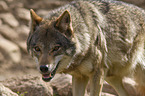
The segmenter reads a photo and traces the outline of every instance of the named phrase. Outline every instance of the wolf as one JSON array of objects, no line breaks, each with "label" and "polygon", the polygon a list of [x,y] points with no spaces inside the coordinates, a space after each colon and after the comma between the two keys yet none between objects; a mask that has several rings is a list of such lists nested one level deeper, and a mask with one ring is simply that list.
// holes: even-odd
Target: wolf
[{"label": "wolf", "polygon": [[103,85],[103,81],[107,82],[115,89],[119,96],[129,96],[123,85],[123,78],[128,76],[133,77],[137,84],[136,87],[139,96],[145,96],[145,11],[137,6],[121,2],[122,1],[104,0],[99,0],[97,1],[74,1],[59,8],[50,11],[46,16],[42,17],[38,16],[33,9],[30,9],[31,19],[31,23],[30,32],[27,41],[27,50],[35,59],[38,64],[38,69],[42,75],[42,79],[47,82],[51,80],[55,75],[57,73],[63,73],[72,75],[72,86],[73,96],[84,96],[86,87],[89,81],[90,85],[90,96],[101,96],[101,93]]}]

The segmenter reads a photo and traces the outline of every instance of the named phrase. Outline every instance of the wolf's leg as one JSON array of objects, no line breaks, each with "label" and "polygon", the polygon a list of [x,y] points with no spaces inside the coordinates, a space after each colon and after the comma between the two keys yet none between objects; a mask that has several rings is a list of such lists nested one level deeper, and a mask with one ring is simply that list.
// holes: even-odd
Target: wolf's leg
[{"label": "wolf's leg", "polygon": [[88,83],[88,79],[90,78],[86,77],[82,77],[84,76],[79,77],[73,76],[72,81],[72,85],[73,89],[72,87],[73,92],[73,96],[84,96],[87,83]]},{"label": "wolf's leg", "polygon": [[134,76],[134,80],[135,80],[137,84],[136,87],[137,92],[139,95],[140,96],[145,96],[145,64],[138,64],[138,65],[135,70]]},{"label": "wolf's leg", "polygon": [[99,67],[96,72],[90,77],[90,96],[101,96],[101,92],[102,90],[103,84],[105,73],[103,69],[99,69]]},{"label": "wolf's leg", "polygon": [[122,77],[116,76],[112,76],[110,77],[106,77],[105,79],[116,91],[119,95],[120,96],[129,96],[124,87],[122,81]]}]

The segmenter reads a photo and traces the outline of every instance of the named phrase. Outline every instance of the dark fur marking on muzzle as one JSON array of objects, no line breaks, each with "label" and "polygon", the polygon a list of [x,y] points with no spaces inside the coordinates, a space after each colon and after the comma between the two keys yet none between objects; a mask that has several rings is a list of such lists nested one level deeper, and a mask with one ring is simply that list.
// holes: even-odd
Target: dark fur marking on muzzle
[{"label": "dark fur marking on muzzle", "polygon": [[54,69],[54,70],[51,71],[50,74],[43,74],[45,75],[49,75],[51,77],[47,78],[43,78],[42,76],[42,80],[46,81],[44,82],[49,82],[54,76],[58,67],[60,63],[59,61],[58,63]]}]

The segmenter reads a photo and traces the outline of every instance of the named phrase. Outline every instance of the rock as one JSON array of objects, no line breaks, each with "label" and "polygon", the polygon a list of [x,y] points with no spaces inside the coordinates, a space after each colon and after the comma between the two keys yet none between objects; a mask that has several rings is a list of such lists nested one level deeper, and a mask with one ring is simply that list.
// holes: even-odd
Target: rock
[{"label": "rock", "polygon": [[30,30],[28,26],[24,25],[20,25],[20,26],[16,28],[17,33],[18,33],[23,36],[27,36],[26,37],[25,39],[26,39],[28,35]]},{"label": "rock", "polygon": [[2,53],[0,51],[0,63],[2,63],[4,59],[4,57]]},{"label": "rock", "polygon": [[72,96],[72,83],[71,85],[72,79],[70,78],[73,78],[69,75],[61,74],[56,74],[55,76],[50,83],[52,87],[54,92],[53,91],[54,94],[52,95],[65,96]]},{"label": "rock", "polygon": [[36,12],[39,16],[43,17],[47,15],[50,10],[46,10],[42,9],[44,10],[41,9]]},{"label": "rock", "polygon": [[21,54],[20,50],[18,46],[12,42],[5,39],[1,36],[0,37],[0,49],[4,51],[9,58],[15,63],[19,63],[21,60]]},{"label": "rock", "polygon": [[0,18],[0,27],[2,24],[2,20]]},{"label": "rock", "polygon": [[145,9],[145,3],[143,4],[141,4],[140,7],[144,9]]},{"label": "rock", "polygon": [[3,36],[8,39],[10,40],[14,40],[18,39],[19,36],[18,35],[15,30],[14,30],[10,27],[7,25],[1,25],[0,28],[0,32],[2,35]]},{"label": "rock", "polygon": [[[64,0],[60,1],[56,0],[52,1],[52,0],[49,1],[45,0],[41,0],[39,1],[37,0],[37,3],[35,0],[35,3],[28,3],[30,2],[26,3],[26,7],[30,9],[32,8],[33,9],[39,9],[39,8],[43,9],[47,9],[48,10],[53,9],[68,3],[67,1],[62,1]],[[38,8],[38,6],[39,6],[39,7]]]},{"label": "rock", "polygon": [[25,25],[20,25],[20,26],[16,28],[17,33],[18,33],[21,38],[20,37],[19,41],[16,41],[16,42],[21,49],[25,52],[27,52],[27,51],[26,47],[27,48],[26,44],[26,40],[28,37],[29,31],[29,27]]},{"label": "rock", "polygon": [[0,11],[8,11],[8,4],[7,6],[6,2],[2,1],[0,1]]},{"label": "rock", "polygon": [[27,75],[27,76],[20,77],[18,78],[14,78],[7,80],[4,81],[3,84],[15,92],[19,92],[19,94],[25,94],[22,96],[52,96],[53,92],[51,87],[50,87],[49,83],[46,83],[41,80],[40,77],[36,76]]},{"label": "rock", "polygon": [[26,42],[22,41],[24,42],[17,42],[17,44],[21,49],[22,50],[26,53],[27,53],[27,49]]},{"label": "rock", "polygon": [[13,92],[8,88],[4,87],[3,84],[0,84],[0,96],[17,96],[19,95]]},{"label": "rock", "polygon": [[[23,2],[19,1],[21,2],[15,0],[11,2],[10,1],[9,8],[14,9],[16,8],[20,8],[24,7],[24,6]],[[16,15],[18,14],[12,13]],[[8,2],[9,2],[9,1],[8,0]]]},{"label": "rock", "polygon": [[9,3],[10,3],[14,1],[15,0],[4,0]]},{"label": "rock", "polygon": [[23,19],[29,21],[30,19],[30,14],[29,10],[28,10],[24,8],[17,8],[16,11],[17,14],[20,19]]},{"label": "rock", "polygon": [[4,22],[12,27],[18,27],[19,25],[19,23],[13,15],[14,14],[8,13],[2,13],[4,14],[0,14],[0,19],[1,17]]}]

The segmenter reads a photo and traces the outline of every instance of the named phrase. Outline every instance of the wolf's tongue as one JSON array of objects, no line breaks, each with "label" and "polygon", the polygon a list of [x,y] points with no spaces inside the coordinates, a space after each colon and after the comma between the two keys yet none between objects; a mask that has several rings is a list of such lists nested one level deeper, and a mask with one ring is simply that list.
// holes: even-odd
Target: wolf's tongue
[{"label": "wolf's tongue", "polygon": [[48,78],[52,77],[51,74],[52,73],[48,74],[43,74],[42,77],[44,78]]}]

